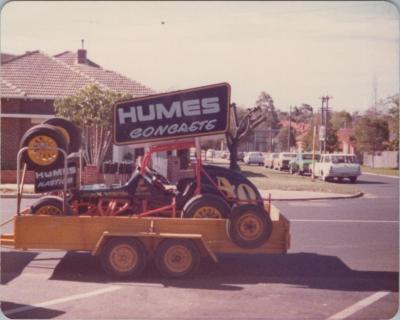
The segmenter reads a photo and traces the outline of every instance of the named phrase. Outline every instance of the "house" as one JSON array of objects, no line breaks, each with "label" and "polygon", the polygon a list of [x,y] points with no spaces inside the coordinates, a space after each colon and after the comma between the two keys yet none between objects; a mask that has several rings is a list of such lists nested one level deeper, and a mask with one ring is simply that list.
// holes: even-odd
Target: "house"
[{"label": "house", "polygon": [[354,144],[352,140],[353,130],[352,128],[341,128],[337,131],[337,135],[339,146],[339,150],[344,153],[353,154],[354,154]]},{"label": "house", "polygon": [[[296,148],[295,152],[303,152],[304,150],[304,143],[303,141],[305,136],[307,135],[310,128],[310,123],[301,122],[297,122],[291,121],[290,126],[294,129],[296,133],[296,138],[295,136],[296,142],[296,147],[292,148]],[[280,123],[282,127],[288,127],[289,125],[289,121],[287,120],[282,120]]]},{"label": "house", "polygon": [[[29,51],[21,55],[1,54],[1,155],[2,182],[15,180],[16,158],[19,147],[19,141],[26,130],[44,120],[54,116],[54,104],[55,99],[72,95],[88,84],[94,84],[102,88],[130,94],[134,97],[138,97],[156,93],[152,89],[113,71],[106,70],[88,58],[86,49],[80,49],[74,52],[68,51],[52,56],[40,51]],[[124,150],[116,148],[113,152],[121,156]],[[14,174],[14,179],[8,176]],[[5,172],[9,170],[15,173]]]}]

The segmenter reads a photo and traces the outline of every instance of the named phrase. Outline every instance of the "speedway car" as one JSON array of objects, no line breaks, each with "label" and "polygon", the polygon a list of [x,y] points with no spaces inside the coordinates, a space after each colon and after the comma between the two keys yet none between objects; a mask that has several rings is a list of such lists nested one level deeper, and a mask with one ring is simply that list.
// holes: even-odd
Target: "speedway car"
[{"label": "speedway car", "polygon": [[[194,139],[178,143],[165,143],[161,145],[150,147],[126,184],[107,186],[103,184],[86,185],[69,187],[67,193],[62,196],[45,195],[34,203],[31,207],[31,213],[35,215],[60,215],[71,216],[82,215],[95,216],[168,217],[229,219],[228,228],[231,239],[239,246],[251,248],[259,246],[268,239],[272,231],[272,223],[259,191],[248,179],[239,173],[222,167],[211,165],[202,165],[199,149],[194,166],[193,177],[180,179],[177,184],[173,184],[150,166],[153,153],[192,148],[196,146]],[[23,160],[34,170],[40,166],[43,170],[46,166],[55,167],[54,163],[63,161],[63,154],[52,147],[69,147],[66,137],[71,141],[72,134],[68,134],[69,130],[63,123],[68,120],[57,121],[58,127],[63,126],[61,130],[52,125],[44,124],[33,127],[21,142],[21,146],[28,146]]]}]

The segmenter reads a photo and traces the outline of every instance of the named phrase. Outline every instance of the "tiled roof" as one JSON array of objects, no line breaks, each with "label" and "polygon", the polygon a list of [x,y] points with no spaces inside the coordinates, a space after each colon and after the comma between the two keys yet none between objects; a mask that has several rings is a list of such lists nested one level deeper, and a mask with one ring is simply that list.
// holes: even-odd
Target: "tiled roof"
[{"label": "tiled roof", "polygon": [[1,53],[1,63],[4,63],[13,58],[17,56],[13,54]]},{"label": "tiled roof", "polygon": [[49,56],[42,52],[38,51],[32,51],[20,56],[17,56],[3,63],[1,67],[1,97],[16,98],[39,98],[52,99],[72,95],[87,84],[95,84],[104,89],[109,89],[120,92],[129,93],[134,97],[147,95],[155,93],[155,91],[137,82],[123,76],[115,72],[106,70],[91,61],[87,59],[85,64],[81,64],[77,63],[77,55],[67,51],[53,57]]}]

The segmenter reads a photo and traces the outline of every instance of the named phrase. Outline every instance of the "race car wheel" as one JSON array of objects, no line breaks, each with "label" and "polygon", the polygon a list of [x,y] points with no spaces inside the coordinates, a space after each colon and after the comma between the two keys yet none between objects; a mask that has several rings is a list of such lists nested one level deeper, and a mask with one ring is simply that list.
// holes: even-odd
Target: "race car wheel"
[{"label": "race car wheel", "polygon": [[29,170],[52,169],[58,167],[62,167],[64,163],[64,158],[62,153],[53,149],[60,148],[64,150],[68,153],[67,143],[62,133],[58,128],[51,125],[45,125],[38,125],[31,128],[25,133],[20,142],[20,148],[29,147],[30,149],[23,153],[22,158],[27,165]]},{"label": "race car wheel", "polygon": [[52,125],[58,128],[62,133],[67,143],[68,147],[70,153],[79,151],[79,150],[81,146],[81,133],[79,128],[72,122],[71,121],[64,118],[52,118],[47,120],[42,124],[45,124]]},{"label": "race car wheel", "polygon": [[138,277],[144,270],[147,263],[147,257],[145,247],[139,240],[132,238],[124,238],[116,237],[107,241],[102,250],[100,256],[101,264],[103,269],[107,274],[121,278],[132,277]]},{"label": "race car wheel", "polygon": [[269,216],[260,205],[246,204],[234,208],[227,222],[227,234],[232,241],[240,247],[245,248],[257,248],[266,242],[269,238],[272,232],[272,223]]},{"label": "race car wheel", "polygon": [[166,277],[175,278],[183,277],[196,270],[200,261],[200,253],[198,248],[191,240],[183,239],[166,239],[157,247],[154,260],[157,268],[162,275]]},{"label": "race car wheel", "polygon": [[194,197],[186,203],[182,210],[181,217],[184,218],[209,218],[220,219],[227,218],[231,210],[227,202],[220,196],[212,194],[201,194]]},{"label": "race car wheel", "polygon": [[32,203],[31,210],[32,214],[37,215],[45,215],[60,216],[64,215],[63,208],[63,201],[61,198],[53,196],[47,196],[40,199],[33,204]]}]

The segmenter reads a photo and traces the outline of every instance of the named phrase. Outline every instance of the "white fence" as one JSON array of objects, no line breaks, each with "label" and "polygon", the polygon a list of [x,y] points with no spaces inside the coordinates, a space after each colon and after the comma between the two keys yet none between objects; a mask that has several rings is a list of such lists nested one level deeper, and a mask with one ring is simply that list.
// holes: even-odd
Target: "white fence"
[{"label": "white fence", "polygon": [[398,168],[399,162],[399,158],[398,151],[383,151],[378,153],[376,153],[374,157],[372,154],[366,153],[364,153],[363,158],[363,165],[378,168]]}]

